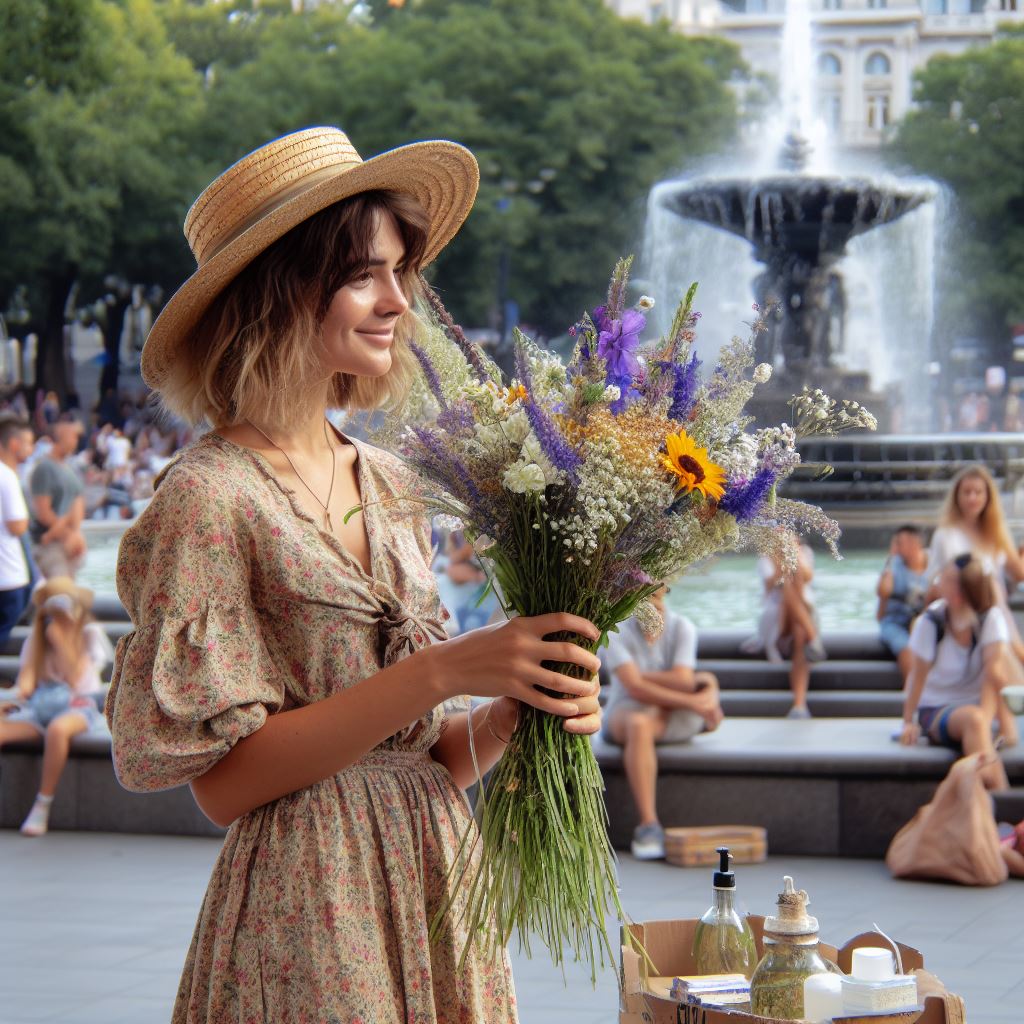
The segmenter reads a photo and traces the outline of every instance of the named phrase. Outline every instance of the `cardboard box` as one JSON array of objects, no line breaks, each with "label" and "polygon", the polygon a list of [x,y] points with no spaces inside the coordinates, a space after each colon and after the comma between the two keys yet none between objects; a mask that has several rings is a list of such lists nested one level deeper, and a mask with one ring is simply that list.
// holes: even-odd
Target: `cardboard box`
[{"label": "cardboard box", "polygon": [[[776,1024],[771,1020],[746,1012],[677,1003],[669,998],[669,987],[674,977],[697,974],[692,951],[697,919],[681,919],[630,924],[629,929],[646,951],[650,961],[650,966],[623,940],[621,954],[620,999],[620,1024]],[[923,1008],[882,1015],[836,1019],[844,1024],[943,1024],[966,1024],[962,1000],[954,995],[944,997],[928,996]],[[821,941],[820,953],[847,973],[851,970],[853,949],[865,946],[887,946],[898,954],[903,973],[909,974],[924,967],[923,955],[917,950],[899,943],[894,946],[876,932],[855,936],[840,949]],[[754,933],[759,957],[763,952],[763,917],[751,915],[749,919]]]}]

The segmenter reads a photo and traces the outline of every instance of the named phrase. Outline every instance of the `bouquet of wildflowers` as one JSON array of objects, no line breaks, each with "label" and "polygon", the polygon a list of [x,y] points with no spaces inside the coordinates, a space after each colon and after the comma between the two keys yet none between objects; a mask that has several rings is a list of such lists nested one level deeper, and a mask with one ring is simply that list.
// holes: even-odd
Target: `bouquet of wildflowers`
[{"label": "bouquet of wildflowers", "polygon": [[[653,343],[640,342],[651,300],[645,297],[632,309],[625,305],[630,260],[617,265],[605,303],[571,328],[576,347],[568,364],[517,332],[515,375],[510,382],[462,333],[430,290],[431,325],[414,349],[423,374],[400,418],[406,425],[399,449],[424,481],[426,503],[457,522],[473,542],[507,612],[526,616],[561,610],[587,617],[606,634],[635,612],[652,631],[660,625],[647,598],[666,580],[719,551],[751,547],[791,559],[793,533],[816,531],[835,549],[839,528],[817,508],[776,496],[776,486],[798,467],[797,432],[788,425],[752,431],[743,411],[757,384],[769,380],[771,367],[754,364],[752,343],[734,338],[706,377],[693,347],[697,316],[691,308],[695,287],[680,305],[669,334]],[[539,935],[558,964],[568,949],[594,971],[610,948],[604,924],[610,910],[621,914],[599,770],[587,738],[565,733],[560,719],[523,705],[517,730],[480,799],[480,860],[462,859],[459,905],[472,933],[496,947],[517,931],[528,951],[530,935]],[[808,392],[794,400],[794,422],[817,434],[874,424],[863,408]],[[553,636],[591,646],[581,636]]]}]

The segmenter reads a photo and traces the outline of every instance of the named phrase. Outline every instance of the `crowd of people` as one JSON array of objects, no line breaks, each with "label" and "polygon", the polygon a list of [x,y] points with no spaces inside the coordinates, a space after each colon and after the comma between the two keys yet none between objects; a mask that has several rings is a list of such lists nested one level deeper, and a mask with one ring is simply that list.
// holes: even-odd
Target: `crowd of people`
[{"label": "crowd of people", "polygon": [[[955,477],[928,546],[921,528],[908,523],[896,531],[877,586],[879,638],[896,660],[904,680],[903,724],[894,738],[906,746],[923,742],[982,757],[981,780],[990,789],[1006,788],[1009,782],[997,750],[1019,743],[1017,723],[1005,699],[1004,688],[1024,682],[1024,644],[1010,609],[1007,592],[1024,580],[1024,552],[1013,543],[993,478],[983,466],[970,466]],[[602,666],[611,678],[603,731],[604,739],[623,747],[623,763],[638,815],[631,850],[639,860],[664,857],[664,832],[656,811],[657,745],[689,741],[701,732],[715,730],[723,719],[715,676],[697,669],[697,630],[690,620],[664,607],[665,588],[654,599],[665,620],[660,636],[647,638],[633,619],[611,638]],[[764,590],[763,610],[756,634],[742,645],[747,653],[762,653],[772,662],[788,661],[792,704],[788,718],[807,719],[811,664],[828,657],[820,632],[813,589],[813,552],[802,544],[789,560],[796,570],[784,573],[781,559],[761,558],[759,568]]]},{"label": "crowd of people", "polygon": [[[49,806],[73,734],[102,725],[98,712],[99,674],[113,657],[102,631],[89,621],[92,593],[74,583],[88,546],[81,524],[88,518],[133,518],[152,497],[154,479],[192,435],[159,426],[145,398],[103,406],[87,418],[75,409],[61,409],[52,395],[39,395],[31,414],[20,394],[0,407],[0,646],[31,604],[35,606],[34,626],[22,649],[19,676],[12,692],[20,709],[0,718],[0,743],[42,734],[47,746],[39,794],[22,830],[34,836],[45,831]],[[984,467],[971,466],[956,476],[930,541],[922,529],[909,523],[895,531],[877,586],[879,637],[896,661],[904,680],[905,712],[899,739],[908,745],[922,741],[988,756],[984,782],[995,789],[1008,783],[996,749],[1018,742],[1016,723],[1000,693],[1007,684],[1024,682],[1024,644],[1009,608],[1008,591],[1024,579],[1024,558],[1010,535],[994,481]],[[602,658],[608,695],[603,738],[621,747],[639,819],[632,850],[639,858],[662,856],[663,836],[656,809],[657,745],[685,742],[723,721],[717,678],[698,668],[696,626],[666,606],[667,586],[653,597],[666,626],[657,638],[648,639],[634,620],[625,623]],[[814,595],[814,554],[802,543],[786,559],[762,557],[757,568],[764,601],[755,634],[742,644],[744,651],[788,666],[792,719],[807,719],[812,665],[827,658]],[[450,632],[457,634],[483,625],[501,612],[471,545],[459,531],[437,535],[435,569],[443,603],[451,611]]]}]

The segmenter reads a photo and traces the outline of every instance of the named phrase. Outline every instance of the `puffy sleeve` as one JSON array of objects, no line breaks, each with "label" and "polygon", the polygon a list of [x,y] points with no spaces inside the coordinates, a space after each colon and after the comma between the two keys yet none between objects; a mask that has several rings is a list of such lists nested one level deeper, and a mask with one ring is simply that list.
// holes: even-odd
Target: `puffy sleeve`
[{"label": "puffy sleeve", "polygon": [[261,631],[253,595],[250,544],[246,518],[228,480],[203,465],[193,466],[182,460],[171,467],[145,511],[121,541],[117,573],[118,592],[132,619],[134,630],[121,638],[116,649],[111,688],[105,706],[112,735],[114,768],[123,787],[133,791],[158,790],[184,784],[207,771],[239,740],[257,731],[284,700],[283,681],[275,670]]}]

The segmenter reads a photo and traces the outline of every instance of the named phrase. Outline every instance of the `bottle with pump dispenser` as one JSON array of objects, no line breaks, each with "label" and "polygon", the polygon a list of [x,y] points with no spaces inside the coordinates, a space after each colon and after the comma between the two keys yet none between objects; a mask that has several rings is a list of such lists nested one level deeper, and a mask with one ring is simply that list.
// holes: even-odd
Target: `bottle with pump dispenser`
[{"label": "bottle with pump dispenser", "polygon": [[720,860],[719,869],[713,876],[713,903],[697,924],[693,948],[696,970],[699,975],[740,974],[750,980],[757,963],[755,938],[745,915],[736,906],[736,876],[729,868],[730,854],[728,848],[722,847],[717,850]]},{"label": "bottle with pump dispenser", "polygon": [[785,889],[778,897],[778,914],[765,920],[763,939],[765,953],[751,980],[751,1011],[756,1015],[782,1020],[794,1021],[804,1019],[804,985],[807,978],[819,974],[838,973],[838,969],[821,955],[818,945],[818,921],[805,912],[809,900],[806,891],[795,891],[792,877],[784,876]]}]

